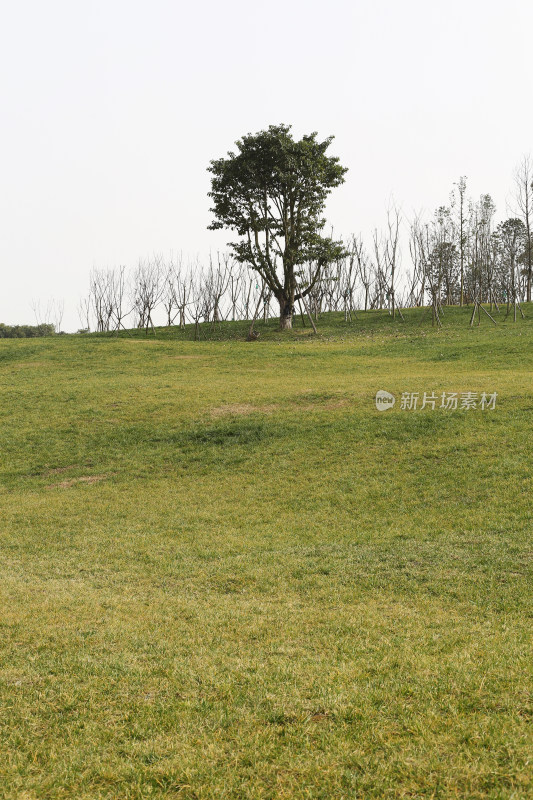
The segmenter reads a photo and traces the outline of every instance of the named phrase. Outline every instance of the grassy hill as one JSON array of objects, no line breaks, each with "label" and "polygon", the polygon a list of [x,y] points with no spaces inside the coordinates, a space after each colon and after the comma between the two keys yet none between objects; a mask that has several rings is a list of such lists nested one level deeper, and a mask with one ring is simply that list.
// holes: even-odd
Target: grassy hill
[{"label": "grassy hill", "polygon": [[[533,795],[532,499],[533,306],[525,307],[526,321],[482,318],[480,327],[469,328],[469,309],[448,309],[442,331],[418,310],[407,312],[405,323],[373,311],[347,325],[339,314],[320,319],[318,338],[303,327],[281,334],[272,320],[255,343],[244,342],[246,323],[203,326],[196,342],[191,328],[103,335],[0,341],[1,412],[0,535],[0,799],[223,798],[525,798]],[[496,409],[439,409],[441,392],[497,393]],[[437,394],[436,409],[401,409],[402,392]],[[393,410],[377,412],[373,398],[380,388],[396,394]]]}]

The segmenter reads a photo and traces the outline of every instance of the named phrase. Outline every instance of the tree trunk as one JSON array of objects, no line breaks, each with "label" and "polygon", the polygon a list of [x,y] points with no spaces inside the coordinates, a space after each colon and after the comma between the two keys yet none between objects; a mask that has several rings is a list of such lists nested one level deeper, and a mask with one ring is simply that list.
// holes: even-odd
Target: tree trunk
[{"label": "tree trunk", "polygon": [[284,299],[279,299],[280,307],[280,330],[285,330],[292,329],[292,321],[294,310],[293,305],[288,301]]}]

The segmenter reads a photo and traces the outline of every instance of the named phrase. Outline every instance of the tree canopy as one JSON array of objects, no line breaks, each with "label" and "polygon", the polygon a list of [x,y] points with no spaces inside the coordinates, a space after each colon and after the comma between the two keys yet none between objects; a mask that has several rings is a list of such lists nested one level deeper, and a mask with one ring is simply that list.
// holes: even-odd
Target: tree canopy
[{"label": "tree canopy", "polygon": [[318,141],[316,132],[304,136],[298,142],[293,138],[288,125],[277,125],[255,134],[249,134],[236,142],[238,153],[229,152],[227,157],[211,161],[208,169],[212,174],[212,189],[209,195],[213,201],[212,211],[215,218],[209,229],[231,229],[240,239],[229,243],[237,259],[252,266],[280,303],[280,323],[283,328],[291,327],[295,302],[308,294],[320,279],[321,269],[344,254],[342,243],[322,234],[326,221],[323,215],[326,199],[333,188],[343,183],[347,168],[341,166],[337,157],[325,155],[334,137]]}]

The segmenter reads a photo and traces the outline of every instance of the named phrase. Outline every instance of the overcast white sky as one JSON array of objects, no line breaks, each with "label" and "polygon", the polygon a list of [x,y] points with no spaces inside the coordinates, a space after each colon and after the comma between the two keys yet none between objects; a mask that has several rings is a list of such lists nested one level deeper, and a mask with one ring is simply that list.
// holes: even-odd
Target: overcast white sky
[{"label": "overcast white sky", "polygon": [[32,322],[31,300],[65,299],[65,330],[80,327],[76,307],[92,266],[134,265],[140,257],[173,251],[202,256],[224,245],[226,234],[209,232],[208,161],[224,155],[241,135],[281,122],[291,124],[296,135],[315,131],[336,137],[331,149],[349,169],[344,186],[334,191],[328,207],[328,218],[339,233],[368,232],[382,224],[387,202],[392,195],[407,214],[447,202],[454,181],[466,174],[471,195],[491,192],[502,216],[510,194],[514,167],[523,155],[533,151],[532,61],[533,0],[362,0],[342,1],[278,0],[257,4],[244,0],[184,2],[164,0],[0,0],[0,262],[1,272],[0,320],[8,324]]}]

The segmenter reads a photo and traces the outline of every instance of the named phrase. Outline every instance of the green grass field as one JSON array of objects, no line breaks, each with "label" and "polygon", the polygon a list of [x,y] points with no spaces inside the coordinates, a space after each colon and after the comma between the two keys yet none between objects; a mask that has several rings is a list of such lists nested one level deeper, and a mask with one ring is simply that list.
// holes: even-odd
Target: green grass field
[{"label": "green grass field", "polygon": [[[527,798],[533,796],[532,496],[533,482],[533,306],[524,306],[527,319],[468,327],[469,309],[445,310],[445,328],[437,330],[420,310],[407,312],[405,324],[373,311],[346,325],[339,314],[320,319],[318,338],[302,327],[281,335],[272,320],[255,343],[245,342],[245,323],[203,326],[200,341],[192,341],[193,329],[125,334],[0,341],[1,414],[0,798],[27,800],[178,798],[185,800],[427,798]],[[403,410],[377,411],[373,399],[378,388],[394,392],[498,392],[495,410]]]}]

